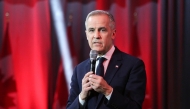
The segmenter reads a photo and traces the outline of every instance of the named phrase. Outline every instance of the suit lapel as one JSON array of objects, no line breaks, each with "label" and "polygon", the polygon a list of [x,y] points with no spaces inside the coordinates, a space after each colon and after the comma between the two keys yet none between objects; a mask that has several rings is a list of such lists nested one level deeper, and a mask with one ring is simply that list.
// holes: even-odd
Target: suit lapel
[{"label": "suit lapel", "polygon": [[108,82],[106,83],[110,84],[112,79],[117,72],[120,67],[122,64],[122,57],[118,49],[116,48],[109,63],[106,73],[104,79]]},{"label": "suit lapel", "polygon": [[90,71],[90,67],[91,63],[90,64],[90,59],[89,59],[86,65],[85,69],[86,73]]}]

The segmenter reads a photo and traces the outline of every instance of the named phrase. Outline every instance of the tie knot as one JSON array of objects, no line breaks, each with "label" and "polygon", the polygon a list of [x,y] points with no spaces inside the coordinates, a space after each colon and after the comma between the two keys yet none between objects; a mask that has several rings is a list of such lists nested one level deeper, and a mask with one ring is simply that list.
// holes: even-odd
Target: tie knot
[{"label": "tie knot", "polygon": [[103,63],[106,59],[105,57],[100,57],[98,58],[99,62],[99,63]]},{"label": "tie knot", "polygon": [[98,58],[99,62],[99,63],[97,67],[96,74],[103,77],[104,75],[104,68],[103,63],[106,58],[102,57],[100,57]]}]

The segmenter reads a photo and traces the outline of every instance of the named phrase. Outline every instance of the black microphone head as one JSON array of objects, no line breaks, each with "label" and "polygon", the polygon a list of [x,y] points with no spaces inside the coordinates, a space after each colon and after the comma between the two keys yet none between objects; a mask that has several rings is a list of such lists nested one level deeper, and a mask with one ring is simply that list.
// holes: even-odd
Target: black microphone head
[{"label": "black microphone head", "polygon": [[91,50],[90,53],[90,58],[91,62],[92,60],[96,60],[98,54],[96,50]]}]

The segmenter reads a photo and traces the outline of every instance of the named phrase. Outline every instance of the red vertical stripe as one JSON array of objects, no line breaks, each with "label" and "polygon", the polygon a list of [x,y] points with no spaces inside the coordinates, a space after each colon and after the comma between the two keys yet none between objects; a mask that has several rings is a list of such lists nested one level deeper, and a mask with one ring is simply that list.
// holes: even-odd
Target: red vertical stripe
[{"label": "red vertical stripe", "polygon": [[65,78],[66,78],[64,74],[65,73],[63,67],[62,62],[60,62],[60,64],[57,78],[56,89],[54,97],[53,109],[61,109],[66,107],[68,96],[68,92],[66,80]]},{"label": "red vertical stripe", "polygon": [[17,98],[18,96],[17,103],[18,103],[17,108],[20,109],[47,109],[47,103],[48,99],[47,95],[47,83],[49,63],[50,41],[50,27],[49,6],[48,1],[40,1],[34,0],[30,1],[22,0],[7,0],[7,4],[9,8],[3,11],[9,11],[10,15],[10,36],[12,48],[12,52],[14,71],[16,79],[17,89]]}]

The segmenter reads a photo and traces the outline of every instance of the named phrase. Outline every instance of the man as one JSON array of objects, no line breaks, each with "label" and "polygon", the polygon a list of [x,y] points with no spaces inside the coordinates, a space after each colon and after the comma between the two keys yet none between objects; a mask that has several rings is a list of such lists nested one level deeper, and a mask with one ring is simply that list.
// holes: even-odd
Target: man
[{"label": "man", "polygon": [[[115,22],[113,16],[109,13],[105,11],[101,10],[96,10],[89,13],[86,19],[85,25],[86,27],[86,35],[89,45],[92,50],[96,50],[98,53],[96,64],[100,63],[98,58],[103,57],[107,59],[103,62],[104,71],[104,75],[100,76],[90,71],[90,58],[77,65],[75,69],[72,77],[70,93],[67,105],[67,109],[82,109],[80,108],[87,109],[141,109],[143,101],[145,96],[146,78],[145,69],[143,61],[139,59],[120,51],[117,47],[113,45],[113,41],[116,36]],[[97,71],[97,66],[96,69]]]}]

